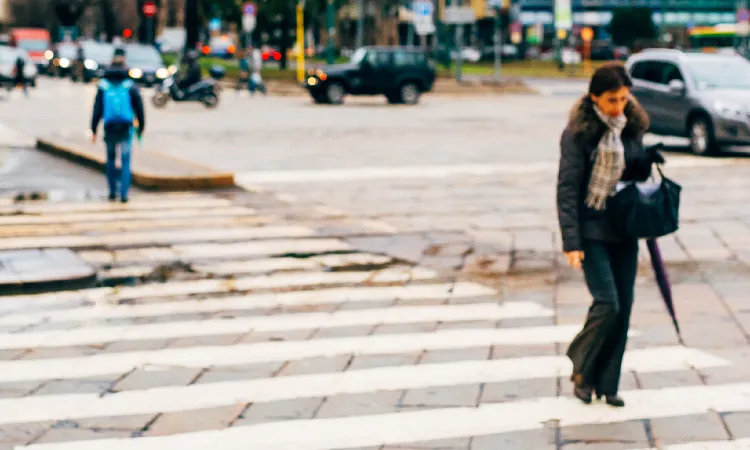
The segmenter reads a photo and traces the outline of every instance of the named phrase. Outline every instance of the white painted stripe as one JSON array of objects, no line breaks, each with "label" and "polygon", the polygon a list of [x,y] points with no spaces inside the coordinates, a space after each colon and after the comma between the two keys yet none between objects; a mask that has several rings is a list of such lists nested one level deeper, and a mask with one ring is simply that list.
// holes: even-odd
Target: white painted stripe
[{"label": "white painted stripe", "polygon": [[[422,333],[364,336],[329,339],[317,339],[301,341],[267,342],[227,346],[209,346],[104,354],[83,357],[28,360],[0,361],[0,382],[58,379],[71,379],[125,373],[136,368],[151,366],[161,367],[168,366],[200,368],[215,366],[239,365],[264,362],[296,360],[315,357],[327,357],[350,354],[358,355],[399,354],[430,350],[441,350],[458,349],[496,345],[531,345],[569,342],[580,329],[580,325],[533,327],[506,329],[464,329]],[[632,330],[631,335],[638,334]]]},{"label": "white painted stripe", "polygon": [[[470,361],[377,368],[342,372],[213,383],[199,385],[167,387],[119,392],[102,397],[98,394],[74,394],[39,396],[17,399],[0,400],[0,424],[69,420],[85,418],[154,414],[220,407],[240,403],[254,403],[372,392],[414,389],[482,383],[495,383],[522,380],[557,377],[570,372],[572,366],[568,358],[563,356],[544,356],[496,360]],[[729,362],[700,351],[679,346],[636,350],[626,353],[622,370],[644,373],[727,366]]]},{"label": "white painted stripe", "polygon": [[275,258],[239,261],[233,261],[194,265],[194,269],[198,271],[216,274],[231,274],[264,273],[276,271],[305,270],[316,270],[345,267],[355,265],[376,265],[389,263],[393,259],[387,256],[363,253],[353,253],[351,254],[338,254],[318,256],[307,258]]},{"label": "white painted stripe", "polygon": [[78,326],[70,330],[12,333],[0,334],[0,349],[47,348],[106,343],[121,341],[137,341],[155,339],[165,339],[259,332],[388,324],[490,320],[551,316],[553,312],[533,302],[510,302],[499,305],[495,303],[483,303],[463,305],[417,306],[395,307],[324,313],[301,313],[231,319],[198,320],[144,324],[85,327]]},{"label": "white painted stripe", "polygon": [[[252,171],[235,174],[235,178],[238,184],[251,186],[259,184],[294,184],[314,182],[360,181],[384,179],[443,178],[463,176],[517,175],[522,174],[553,173],[557,171],[559,164],[552,162],[528,162],[511,164],[481,164],[430,166],[363,167],[357,168],[301,170],[287,171]],[[711,160],[703,159],[670,157],[669,162],[670,168],[717,167],[736,164],[743,159],[737,158],[730,160]]]},{"label": "white painted stripe", "polygon": [[256,227],[200,229],[164,230],[145,232],[122,232],[95,236],[75,235],[39,236],[4,238],[0,238],[0,248],[5,250],[29,248],[76,247],[110,246],[123,245],[138,245],[152,243],[173,243],[195,241],[219,241],[253,239],[261,239],[287,237],[309,237],[315,234],[312,229],[300,226],[267,226],[265,227]]},{"label": "white painted stripe", "polygon": [[47,214],[81,212],[107,212],[153,210],[158,210],[184,208],[207,208],[232,206],[231,200],[210,197],[181,199],[177,198],[156,200],[140,201],[136,197],[126,204],[103,202],[55,202],[23,203],[9,207],[0,208],[0,214]]},{"label": "white painted stripe", "polygon": [[379,271],[345,272],[320,272],[297,274],[280,273],[271,275],[217,280],[209,279],[164,283],[154,283],[131,287],[86,289],[48,294],[29,295],[21,297],[30,300],[39,299],[43,300],[60,298],[93,302],[100,301],[116,302],[125,299],[135,299],[147,297],[163,297],[183,295],[213,294],[252,290],[253,289],[298,288],[342,284],[403,282],[434,279],[438,274],[430,269],[418,268],[392,268]]},{"label": "white painted stripe", "polygon": [[[710,441],[694,442],[682,444],[667,445],[659,447],[662,450],[750,450],[750,439],[746,438],[744,439],[739,439],[731,441]],[[639,449],[642,450],[652,450],[650,449]]]},{"label": "white painted stripe", "polygon": [[42,215],[20,215],[0,216],[0,225],[49,224],[60,224],[84,222],[99,223],[139,219],[145,220],[149,219],[154,220],[214,216],[245,216],[257,214],[254,209],[243,207],[229,206],[229,207],[177,209],[136,211],[126,210],[111,212],[63,213],[48,216]]},{"label": "white painted stripe", "polygon": [[[386,301],[428,299],[453,299],[497,295],[495,290],[478,284],[470,283],[458,283],[454,284],[436,284],[376,287],[348,287],[318,290],[264,294],[197,300],[182,300],[178,302],[151,302],[143,304],[125,305],[110,305],[105,302],[98,302],[93,306],[76,308],[74,304],[58,303],[50,306],[67,306],[71,309],[58,309],[47,311],[11,314],[0,317],[0,325],[13,325],[20,326],[71,321],[102,320],[120,318],[151,317],[188,313],[214,313],[224,311],[238,311],[288,306],[319,305],[348,302]],[[24,308],[28,303],[14,305],[12,311]],[[5,300],[0,306],[5,305]]]},{"label": "white painted stripe", "polygon": [[591,425],[707,413],[711,410],[721,412],[750,410],[750,382],[715,386],[698,386],[622,392],[628,406],[624,408],[612,408],[603,404],[585,405],[576,399],[568,397],[539,398],[523,401],[481,405],[475,408],[461,407],[326,419],[294,420],[258,424],[221,430],[186,433],[160,437],[109,439],[33,445],[24,448],[28,450],[155,450],[169,449],[192,450],[243,450],[252,449],[275,450],[332,450],[465,437],[541,429],[546,421],[559,420],[559,426]]}]

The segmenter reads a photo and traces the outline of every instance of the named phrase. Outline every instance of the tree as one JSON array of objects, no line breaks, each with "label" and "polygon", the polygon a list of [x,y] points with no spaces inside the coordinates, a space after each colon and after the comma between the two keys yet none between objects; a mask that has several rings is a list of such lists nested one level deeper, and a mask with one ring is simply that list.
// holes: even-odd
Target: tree
[{"label": "tree", "polygon": [[612,19],[609,26],[609,30],[612,36],[613,42],[618,45],[622,45],[632,47],[640,41],[649,41],[655,39],[658,35],[658,30],[652,19],[652,12],[650,8],[638,7],[622,7],[614,10]]}]

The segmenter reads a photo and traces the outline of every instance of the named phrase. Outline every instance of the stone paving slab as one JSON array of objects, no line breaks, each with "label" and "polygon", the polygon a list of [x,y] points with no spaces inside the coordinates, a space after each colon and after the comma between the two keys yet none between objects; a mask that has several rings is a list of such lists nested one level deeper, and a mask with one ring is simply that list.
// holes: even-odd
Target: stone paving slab
[{"label": "stone paving slab", "polygon": [[81,285],[92,284],[97,274],[94,268],[68,249],[42,249],[39,250],[0,251],[0,293],[4,295],[27,292],[42,289],[63,289],[72,285]]}]

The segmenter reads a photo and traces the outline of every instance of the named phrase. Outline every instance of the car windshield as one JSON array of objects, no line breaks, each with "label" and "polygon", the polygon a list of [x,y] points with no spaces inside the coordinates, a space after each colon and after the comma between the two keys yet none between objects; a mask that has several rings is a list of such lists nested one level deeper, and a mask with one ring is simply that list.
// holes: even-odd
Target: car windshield
[{"label": "car windshield", "polygon": [[23,39],[18,41],[18,46],[28,52],[43,52],[49,49],[50,45],[48,41],[41,39]]},{"label": "car windshield", "polygon": [[354,52],[350,60],[350,62],[354,64],[358,64],[364,59],[367,54],[367,50],[363,48],[360,48]]},{"label": "car windshield", "polygon": [[698,89],[750,89],[750,62],[740,57],[729,57],[725,58],[697,58],[688,62],[689,68]]},{"label": "car windshield", "polygon": [[14,62],[17,58],[17,54],[12,48],[8,47],[0,47],[0,63],[5,64]]},{"label": "car windshield", "polygon": [[114,46],[106,44],[92,43],[84,44],[83,47],[85,57],[93,60],[97,63],[101,65],[110,64],[112,60],[114,52]]},{"label": "car windshield", "polygon": [[75,46],[71,44],[62,45],[58,46],[57,50],[57,54],[60,58],[75,59],[77,50]]},{"label": "car windshield", "polygon": [[162,58],[158,51],[154,47],[146,46],[134,45],[126,47],[126,54],[127,64],[131,66],[148,65],[153,66],[162,64]]}]

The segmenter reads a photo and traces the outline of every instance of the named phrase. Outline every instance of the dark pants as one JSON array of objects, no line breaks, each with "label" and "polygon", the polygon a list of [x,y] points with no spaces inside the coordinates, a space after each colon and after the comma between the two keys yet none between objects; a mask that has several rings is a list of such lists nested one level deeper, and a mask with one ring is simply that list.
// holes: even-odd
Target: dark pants
[{"label": "dark pants", "polygon": [[618,391],[622,361],[626,346],[633,301],[638,262],[638,240],[631,240],[615,243],[589,240],[584,242],[584,255],[583,270],[588,288],[593,297],[593,302],[582,330],[573,340],[567,352],[568,357],[572,360],[574,381],[595,387],[601,395],[615,395]]}]

